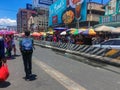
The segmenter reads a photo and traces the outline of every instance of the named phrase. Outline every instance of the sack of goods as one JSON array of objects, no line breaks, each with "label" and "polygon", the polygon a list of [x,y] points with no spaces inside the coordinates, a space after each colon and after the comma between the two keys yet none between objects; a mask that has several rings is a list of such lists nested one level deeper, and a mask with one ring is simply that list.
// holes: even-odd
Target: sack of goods
[{"label": "sack of goods", "polygon": [[0,68],[0,82],[2,82],[6,80],[9,76],[9,72],[7,64],[2,64],[2,66]]},{"label": "sack of goods", "polygon": [[22,41],[22,50],[32,50],[33,49],[33,45],[32,40],[31,38],[24,38]]}]

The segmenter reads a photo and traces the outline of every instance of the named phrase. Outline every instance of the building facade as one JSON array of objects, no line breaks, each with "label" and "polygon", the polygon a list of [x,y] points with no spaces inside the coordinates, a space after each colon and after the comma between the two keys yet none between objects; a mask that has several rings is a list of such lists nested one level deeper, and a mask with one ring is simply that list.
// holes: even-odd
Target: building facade
[{"label": "building facade", "polygon": [[48,15],[49,13],[47,7],[46,9],[44,8],[36,7],[35,10],[37,13],[36,15],[33,15],[33,22],[34,20],[33,29],[35,31],[42,32],[47,30],[48,26]]},{"label": "building facade", "polygon": [[95,26],[95,27],[103,25],[111,26],[116,27],[120,27],[120,0],[111,0],[108,2],[109,3],[104,6],[105,10],[105,15],[100,17],[100,19],[99,24]]},{"label": "building facade", "polygon": [[25,30],[29,30],[28,25],[28,21],[30,17],[34,14],[36,14],[36,12],[32,10],[23,9],[19,9],[18,13],[17,14],[17,31],[20,32],[24,32]]}]

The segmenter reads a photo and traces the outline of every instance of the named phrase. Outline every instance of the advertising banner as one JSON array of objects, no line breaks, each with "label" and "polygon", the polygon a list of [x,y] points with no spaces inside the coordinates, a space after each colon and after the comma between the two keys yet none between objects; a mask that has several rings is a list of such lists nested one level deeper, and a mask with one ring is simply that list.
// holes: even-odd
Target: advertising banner
[{"label": "advertising banner", "polygon": [[61,24],[61,23],[65,24],[69,24],[77,21],[77,23],[79,19],[79,23],[81,21],[86,21],[87,17],[87,4],[86,0],[57,0],[55,3],[50,6],[49,11],[49,26],[54,25],[53,21],[52,20],[53,16],[56,16],[57,15],[58,20],[57,24]]},{"label": "advertising banner", "polygon": [[52,17],[52,22],[53,24],[57,24],[58,22],[58,16],[57,15]]},{"label": "advertising banner", "polygon": [[56,24],[58,24],[62,23],[62,19],[60,18],[62,18],[62,14],[63,12],[66,8],[66,0],[57,0],[56,2],[49,7],[49,26],[54,25],[56,23],[52,23],[54,22],[53,19],[54,21],[53,17],[56,16],[57,16],[57,23]]},{"label": "advertising banner", "polygon": [[76,22],[76,20],[79,21],[77,20],[82,21],[86,21],[87,11],[87,5],[86,0],[66,0],[67,8],[63,13],[62,19],[63,21],[63,23],[68,24],[73,23],[71,22]]}]

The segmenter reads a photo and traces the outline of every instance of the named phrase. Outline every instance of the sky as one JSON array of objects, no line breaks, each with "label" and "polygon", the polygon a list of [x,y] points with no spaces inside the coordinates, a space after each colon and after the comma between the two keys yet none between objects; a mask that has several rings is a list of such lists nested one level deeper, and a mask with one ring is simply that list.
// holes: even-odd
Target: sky
[{"label": "sky", "polygon": [[[21,8],[26,8],[26,3],[28,3],[32,4],[32,0],[0,0],[1,1],[0,4],[0,25],[7,26],[17,25],[16,24],[16,15],[20,7]],[[102,0],[93,0],[91,1],[99,2]],[[104,2],[105,3],[109,1],[110,0],[103,0]]]},{"label": "sky", "polygon": [[7,26],[5,25],[13,26],[11,25],[16,25],[16,15],[20,7],[21,8],[26,8],[26,3],[28,3],[32,4],[32,0],[0,0],[0,25],[4,25]]}]

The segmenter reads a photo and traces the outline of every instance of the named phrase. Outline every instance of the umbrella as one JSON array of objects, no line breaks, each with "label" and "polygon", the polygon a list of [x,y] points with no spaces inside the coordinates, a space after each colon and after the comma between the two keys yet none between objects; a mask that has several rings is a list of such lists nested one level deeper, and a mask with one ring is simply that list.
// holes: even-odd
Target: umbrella
[{"label": "umbrella", "polygon": [[46,36],[46,32],[41,32],[38,34],[45,36]]},{"label": "umbrella", "polygon": [[41,34],[37,32],[33,32],[32,35],[33,36],[40,36]]},{"label": "umbrella", "polygon": [[72,28],[70,29],[66,30],[68,31],[69,30],[69,33],[75,35],[82,33],[85,29],[82,29]]},{"label": "umbrella", "polygon": [[120,27],[117,28],[112,30],[111,29],[111,33],[120,33]]},{"label": "umbrella", "polygon": [[18,32],[14,30],[10,31],[9,30],[10,34],[18,34]]},{"label": "umbrella", "polygon": [[25,35],[23,32],[18,34],[20,35],[18,36],[22,36],[21,37]]},{"label": "umbrella", "polygon": [[67,28],[63,27],[58,27],[54,28],[54,30],[67,30]]},{"label": "umbrella", "polygon": [[66,35],[67,34],[66,31],[64,31],[59,34],[61,35]]},{"label": "umbrella", "polygon": [[49,31],[45,33],[53,35],[55,33],[53,31]]},{"label": "umbrella", "polygon": [[0,30],[0,35],[6,35],[11,34],[10,31],[6,30]]},{"label": "umbrella", "polygon": [[96,32],[111,32],[112,29],[114,29],[114,27],[111,27],[103,25],[104,26],[100,26],[96,28],[95,29]]},{"label": "umbrella", "polygon": [[96,35],[96,31],[95,33],[94,29],[88,29],[84,31],[83,30],[82,35]]},{"label": "umbrella", "polygon": [[74,28],[69,28],[71,29],[67,29],[67,32],[70,34],[78,34],[78,29]]}]

